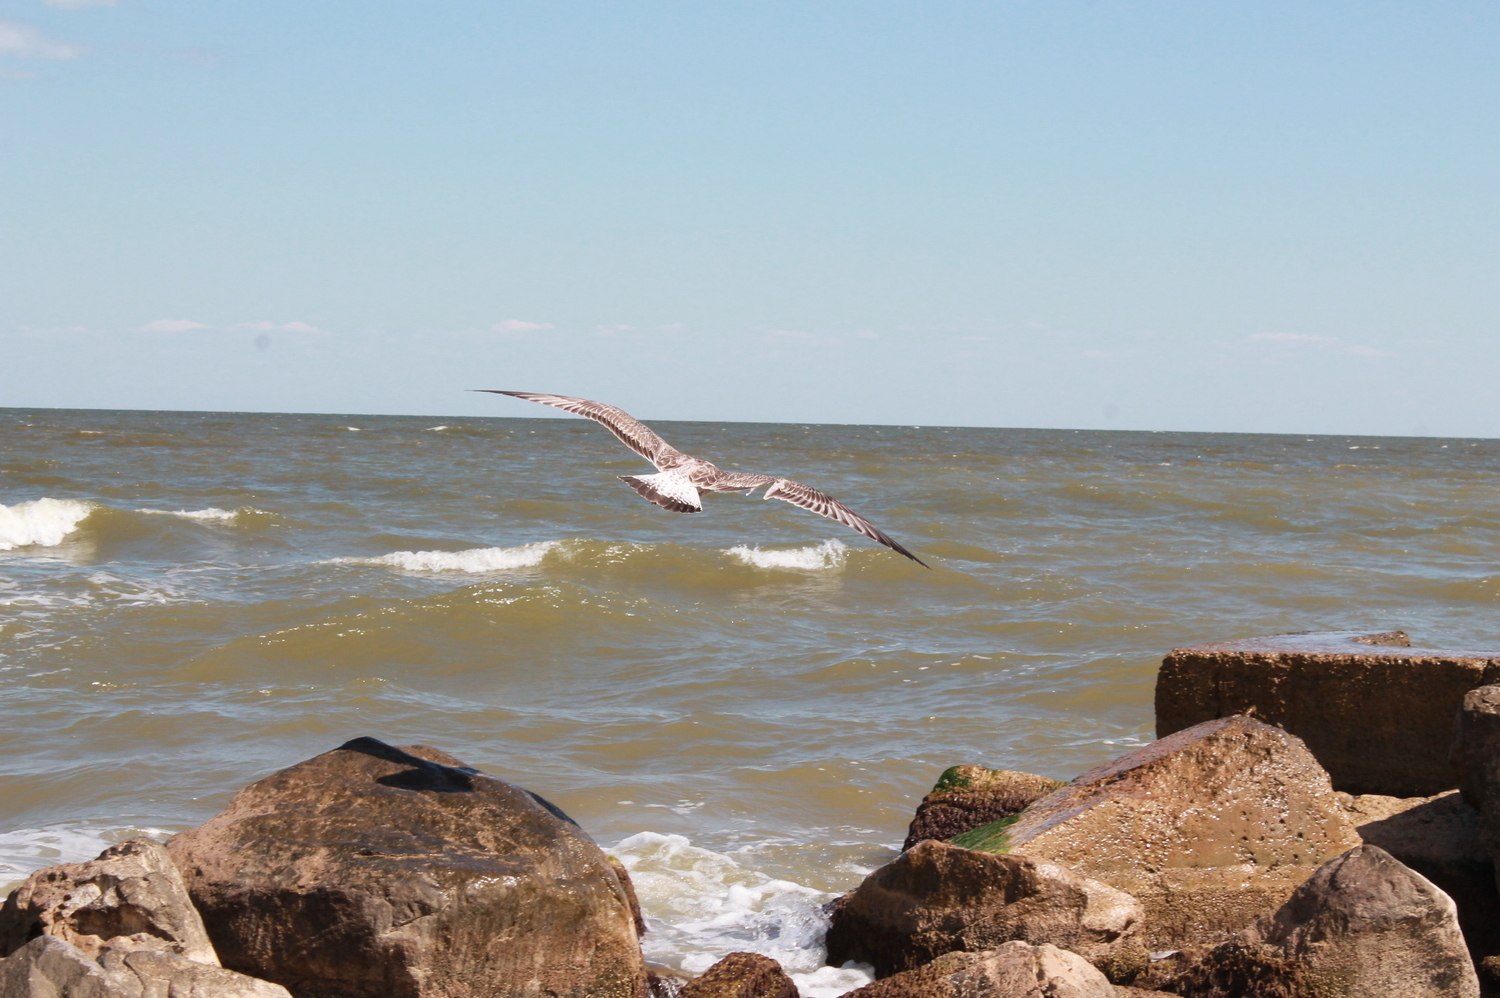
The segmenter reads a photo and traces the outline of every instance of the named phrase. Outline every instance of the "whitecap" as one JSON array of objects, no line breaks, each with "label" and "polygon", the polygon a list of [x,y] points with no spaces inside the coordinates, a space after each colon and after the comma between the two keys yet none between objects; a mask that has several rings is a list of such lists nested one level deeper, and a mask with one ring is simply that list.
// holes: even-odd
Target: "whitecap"
[{"label": "whitecap", "polygon": [[697,974],[733,951],[756,952],[779,960],[806,998],[835,998],[874,979],[869,967],[825,967],[824,937],[829,923],[821,908],[833,895],[745,867],[730,856],[692,845],[686,837],[647,831],[626,838],[608,852],[621,861],[629,871],[651,930],[641,940],[647,961]]},{"label": "whitecap", "polygon": [[426,432],[439,432],[448,430],[452,428],[447,425],[439,425],[426,428]]},{"label": "whitecap", "polygon": [[753,567],[769,569],[831,570],[843,568],[847,559],[848,547],[834,538],[820,544],[786,550],[769,550],[742,545],[727,549],[723,553]]},{"label": "whitecap", "polygon": [[558,541],[545,541],[507,548],[494,547],[470,549],[459,551],[400,551],[381,556],[360,558],[354,557],[335,558],[321,563],[328,564],[362,564],[386,566],[412,572],[444,572],[483,573],[531,567],[540,563],[549,551],[557,547]]},{"label": "whitecap", "polygon": [[94,858],[106,848],[130,838],[143,836],[163,841],[173,833],[169,830],[148,827],[95,824],[59,824],[40,828],[21,829],[0,833],[0,887],[6,889],[38,869],[63,863],[80,862]]},{"label": "whitecap", "polygon": [[50,547],[58,545],[70,534],[98,507],[94,504],[86,501],[44,498],[9,506],[0,505],[0,551],[32,546]]},{"label": "whitecap", "polygon": [[201,510],[176,510],[142,509],[137,512],[147,514],[175,516],[197,521],[231,521],[240,515],[240,510],[226,510],[215,507],[211,507]]}]

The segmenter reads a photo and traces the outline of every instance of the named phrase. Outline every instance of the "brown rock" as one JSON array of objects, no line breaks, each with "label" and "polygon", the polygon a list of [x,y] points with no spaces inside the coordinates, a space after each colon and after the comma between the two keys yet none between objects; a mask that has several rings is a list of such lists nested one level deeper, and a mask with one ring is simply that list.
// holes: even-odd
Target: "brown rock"
[{"label": "brown rock", "polygon": [[1005,770],[993,770],[973,765],[960,765],[946,770],[918,807],[902,849],[907,850],[927,839],[946,840],[966,831],[1018,813],[1035,801],[1063,785],[1060,781],[1032,774]]},{"label": "brown rock", "polygon": [[835,909],[827,936],[828,962],[837,966],[849,960],[872,964],[881,978],[920,966],[949,951],[989,951],[1015,939],[1034,944],[1049,943],[1081,955],[1117,979],[1129,979],[1145,962],[1147,952],[1137,936],[1144,913],[1139,901],[1107,885],[1077,875],[1063,866],[1021,855],[996,855],[929,839],[873,873]]},{"label": "brown rock", "polygon": [[998,823],[958,836],[953,844],[994,852],[1015,852],[1069,866],[1078,874],[1105,882],[1138,898],[1146,908],[1145,941],[1152,950],[1178,949],[1195,942],[1217,942],[1276,908],[1322,863],[1360,842],[1351,822],[1333,795],[1327,775],[1297,737],[1248,717],[1231,717],[1200,723],[1088,772],[1031,806],[1012,824]]},{"label": "brown rock", "polygon": [[1456,903],[1460,925],[1474,961],[1500,952],[1500,895],[1497,891],[1494,865],[1480,841],[1478,814],[1456,790],[1431,797],[1406,799],[1369,795],[1354,797],[1338,794],[1364,843],[1381,847],[1405,865],[1430,880]]},{"label": "brown rock", "polygon": [[220,963],[182,878],[164,845],[145,838],[135,838],[108,848],[92,861],[54,866],[34,872],[0,907],[0,955],[7,955],[43,933],[69,942],[90,958],[96,958],[106,945],[119,950],[157,950],[177,954],[199,963],[215,965]]},{"label": "brown rock", "polygon": [[1500,680],[1500,653],[1408,648],[1407,635],[1398,631],[1371,635],[1343,632],[1282,635],[1175,649],[1164,659],[1156,685],[1157,736],[1161,737],[1209,719],[1251,713],[1300,737],[1330,774],[1335,787],[1353,794],[1380,794],[1404,797],[1432,795],[1456,786],[1447,756],[1457,709],[1468,690]]},{"label": "brown rock", "polygon": [[168,843],[225,966],[282,984],[302,998],[416,998],[475,994],[495,998],[545,994],[556,998],[639,998],[645,994],[645,973],[628,895],[603,853],[565,814],[532,793],[472,769],[433,748],[396,749],[367,737],[262,779],[236,794],[224,812]]},{"label": "brown rock", "polygon": [[154,950],[106,950],[98,962],[58,936],[45,935],[34,939],[0,962],[0,995],[4,998],[291,998],[285,988],[216,966],[196,962],[174,953]]},{"label": "brown rock", "polygon": [[1291,998],[1479,998],[1479,983],[1461,937],[1452,901],[1436,887],[1378,847],[1365,845],[1353,849],[1321,867],[1279,910],[1229,942],[1213,949],[1167,986],[1187,996],[1261,995]]},{"label": "brown rock", "polygon": [[735,952],[729,954],[712,966],[699,977],[687,983],[678,993],[678,998],[799,998],[798,988],[776,960],[762,955],[745,952]]},{"label": "brown rock", "polygon": [[1013,940],[994,950],[978,953],[948,953],[921,967],[877,981],[848,993],[844,998],[1116,998],[1116,991],[1103,974],[1081,957],[1048,944],[1037,946]]}]

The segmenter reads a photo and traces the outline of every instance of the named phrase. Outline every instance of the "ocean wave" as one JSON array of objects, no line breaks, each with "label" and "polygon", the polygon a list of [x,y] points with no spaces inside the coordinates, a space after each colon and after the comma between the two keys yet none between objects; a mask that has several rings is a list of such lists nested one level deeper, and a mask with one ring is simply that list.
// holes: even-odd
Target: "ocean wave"
[{"label": "ocean wave", "polygon": [[726,549],[723,553],[749,566],[766,569],[786,569],[819,571],[842,569],[846,563],[849,550],[846,545],[834,538],[816,545],[786,550],[766,550],[756,547],[741,545]]},{"label": "ocean wave", "polygon": [[86,501],[43,498],[10,506],[0,505],[0,552],[26,547],[50,547],[59,545],[81,525],[100,506]]},{"label": "ocean wave", "polygon": [[0,888],[6,891],[37,869],[64,863],[82,862],[94,858],[106,848],[130,838],[142,836],[164,841],[172,831],[151,827],[92,824],[60,824],[39,828],[21,829],[0,833]]},{"label": "ocean wave", "polygon": [[202,522],[223,522],[232,521],[239,517],[242,512],[257,513],[264,513],[265,511],[252,509],[246,510],[237,509],[233,510],[226,510],[215,507],[211,507],[201,510],[181,510],[141,509],[136,511],[145,514],[175,516]]},{"label": "ocean wave", "polygon": [[868,967],[825,967],[824,937],[829,923],[821,906],[834,895],[741,866],[733,857],[692,845],[686,837],[646,831],[630,836],[608,851],[628,868],[651,930],[642,940],[647,961],[698,974],[732,951],[757,952],[780,961],[806,998],[834,998],[873,980]]},{"label": "ocean wave", "polygon": [[535,566],[558,545],[558,541],[545,541],[507,548],[479,548],[456,551],[400,551],[373,557],[346,557],[325,560],[320,564],[360,564],[386,566],[410,572],[480,574]]}]

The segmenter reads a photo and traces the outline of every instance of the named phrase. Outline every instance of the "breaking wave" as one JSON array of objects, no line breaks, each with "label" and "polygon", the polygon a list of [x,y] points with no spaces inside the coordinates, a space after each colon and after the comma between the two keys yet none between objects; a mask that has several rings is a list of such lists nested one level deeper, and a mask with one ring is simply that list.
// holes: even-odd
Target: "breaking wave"
[{"label": "breaking wave", "polygon": [[749,566],[765,569],[786,569],[820,571],[842,569],[846,563],[849,550],[846,545],[834,538],[820,544],[787,550],[766,550],[745,545],[740,545],[727,549],[723,553]]},{"label": "breaking wave", "polygon": [[142,826],[123,826],[94,823],[79,823],[20,829],[0,833],[0,889],[6,890],[38,869],[63,863],[73,863],[93,859],[106,848],[130,838],[143,836],[163,841],[173,833],[161,828]]},{"label": "breaking wave", "polygon": [[100,506],[86,501],[42,498],[9,506],[0,505],[0,552],[26,547],[49,547],[59,545],[71,534]]},{"label": "breaking wave", "polygon": [[169,515],[202,522],[226,522],[233,521],[239,517],[242,512],[264,513],[260,510],[226,510],[215,507],[211,507],[201,510],[178,510],[142,509],[137,511],[144,514],[161,515]]},{"label": "breaking wave", "polygon": [[492,547],[452,551],[400,551],[377,557],[345,557],[326,560],[322,564],[361,564],[385,566],[411,572],[480,574],[535,566],[558,545],[558,541],[545,541],[507,548]]},{"label": "breaking wave", "polygon": [[834,895],[747,868],[728,855],[695,846],[685,836],[644,831],[627,838],[608,851],[628,868],[650,930],[641,940],[647,961],[697,975],[732,951],[756,952],[778,960],[797,984],[804,998],[834,998],[873,980],[869,967],[825,967],[824,937],[829,923],[821,908]]}]

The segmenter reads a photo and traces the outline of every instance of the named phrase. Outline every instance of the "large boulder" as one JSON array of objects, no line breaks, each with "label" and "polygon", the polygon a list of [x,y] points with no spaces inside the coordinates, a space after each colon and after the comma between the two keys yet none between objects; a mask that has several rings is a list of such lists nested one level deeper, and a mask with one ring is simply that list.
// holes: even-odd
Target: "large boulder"
[{"label": "large boulder", "polygon": [[1076,875],[1066,867],[1020,855],[997,855],[930,840],[923,842],[875,872],[831,911],[832,921],[827,937],[828,962],[837,966],[849,960],[871,964],[880,978],[921,966],[947,952],[992,950],[1014,939],[1034,944],[1049,943],[1081,955],[1117,979],[1129,978],[1147,960],[1138,934],[1145,911],[1136,899],[1103,883]]},{"label": "large boulder", "polygon": [[799,992],[795,984],[776,960],[763,955],[746,952],[735,952],[727,955],[677,992],[677,998],[799,998]]},{"label": "large boulder", "polygon": [[1465,801],[1457,790],[1429,797],[1404,799],[1372,795],[1338,795],[1364,843],[1381,847],[1403,864],[1430,880],[1456,903],[1463,935],[1476,962],[1500,952],[1500,895],[1497,891],[1494,863],[1481,843],[1479,813]]},{"label": "large boulder", "polygon": [[218,965],[219,960],[181,876],[164,846],[148,838],[134,838],[106,849],[94,861],[60,865],[36,871],[0,905],[0,955],[7,955],[44,933],[73,944],[88,957],[97,957],[106,945],[116,950],[156,950],[176,954],[198,963]]},{"label": "large boulder", "polygon": [[902,849],[907,850],[925,840],[945,840],[969,830],[1018,813],[1037,800],[1063,785],[1061,781],[1023,772],[989,769],[975,765],[959,765],[947,769],[917,808]]},{"label": "large boulder", "polygon": [[472,995],[490,998],[641,998],[645,993],[645,974],[628,891],[603,853],[573,821],[542,798],[427,747],[397,748],[363,737],[254,783],[236,794],[222,814],[168,842],[225,966],[283,984],[302,998],[418,998]]},{"label": "large boulder", "polygon": [[1221,994],[1295,998],[1479,998],[1479,983],[1459,930],[1454,904],[1441,890],[1378,847],[1365,844],[1322,866],[1279,910],[1231,940],[1192,960],[1186,970],[1164,986],[1183,995]]},{"label": "large boulder", "polygon": [[1318,866],[1360,842],[1353,825],[1335,797],[1326,774],[1299,738],[1249,717],[1231,717],[1200,723],[1085,773],[1017,816],[955,837],[954,844],[995,853],[1016,853],[1060,864],[1133,895],[1146,906],[1145,941],[1152,950],[1178,949],[1195,942],[1217,942],[1279,906]]},{"label": "large boulder", "polygon": [[91,958],[78,948],[56,936],[46,935],[36,938],[0,962],[0,998],[291,998],[285,988],[216,966],[193,961],[175,953],[157,950],[128,950],[107,948],[99,961]]},{"label": "large boulder", "polygon": [[1046,943],[1037,947],[1022,941],[1011,941],[994,950],[978,953],[951,952],[921,967],[871,983],[846,994],[843,998],[1116,998],[1116,991],[1105,976],[1081,957]]},{"label": "large boulder", "polygon": [[1456,786],[1448,758],[1456,711],[1469,689],[1500,681],[1500,653],[1410,648],[1405,632],[1374,633],[1340,632],[1280,635],[1174,649],[1164,660],[1158,675],[1155,698],[1157,734],[1161,737],[1209,719],[1251,713],[1302,738],[1331,777],[1335,788],[1352,793],[1410,797],[1436,794]]}]

